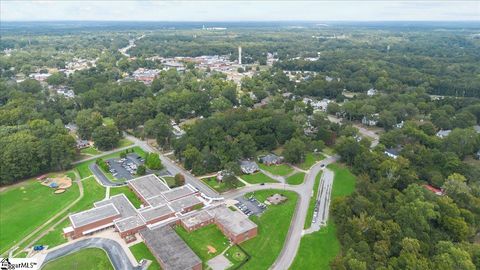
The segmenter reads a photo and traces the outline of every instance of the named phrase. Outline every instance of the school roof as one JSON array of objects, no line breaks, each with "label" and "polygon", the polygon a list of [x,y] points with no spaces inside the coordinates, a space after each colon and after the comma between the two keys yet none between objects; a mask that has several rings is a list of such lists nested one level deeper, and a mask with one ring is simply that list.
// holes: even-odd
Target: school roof
[{"label": "school roof", "polygon": [[110,203],[102,206],[93,208],[79,213],[70,215],[70,219],[73,227],[81,227],[107,218],[116,217],[120,216],[120,213],[114,205]]},{"label": "school roof", "polygon": [[155,206],[161,205],[167,203],[167,201],[164,197],[164,196],[160,194],[154,197],[152,197],[147,200],[148,204],[149,204],[154,207]]},{"label": "school roof", "polygon": [[162,266],[167,270],[181,270],[190,269],[202,263],[200,259],[186,244],[169,225],[154,229],[145,229],[139,232],[141,235],[149,249],[158,260],[162,262]]},{"label": "school roof", "polygon": [[198,213],[197,213],[194,215],[182,219],[183,224],[188,227],[192,227],[205,222],[212,219],[214,217],[207,211],[202,211]]},{"label": "school roof", "polygon": [[133,216],[117,220],[114,223],[116,228],[121,232],[127,231],[138,227],[141,226],[146,225],[146,224],[142,218],[141,218],[137,215]]},{"label": "school roof", "polygon": [[221,206],[208,210],[211,215],[216,219],[216,222],[220,223],[224,228],[233,233],[237,235],[244,233],[258,226],[246,216],[242,213],[238,211],[233,211],[229,209],[225,206]]},{"label": "school roof", "polygon": [[202,203],[202,202],[197,196],[193,195],[189,195],[189,196],[170,202],[170,205],[174,211],[179,212],[181,212],[183,209],[191,207]]},{"label": "school roof", "polygon": [[124,218],[136,215],[137,212],[136,209],[123,193],[113,196],[106,200],[104,200],[94,203],[94,206],[97,207],[109,204],[113,204],[121,214],[122,218]]},{"label": "school roof", "polygon": [[169,190],[169,187],[156,176],[152,174],[133,179],[129,181],[128,180],[128,184],[141,196],[146,200],[152,197],[159,195],[161,192]]},{"label": "school roof", "polygon": [[145,208],[139,211],[140,216],[147,222],[158,218],[161,217],[174,213],[174,211],[167,205],[159,205],[161,206]]},{"label": "school roof", "polygon": [[181,186],[162,193],[166,200],[171,201],[175,200],[176,199],[190,195],[196,192],[188,183],[187,185]]}]

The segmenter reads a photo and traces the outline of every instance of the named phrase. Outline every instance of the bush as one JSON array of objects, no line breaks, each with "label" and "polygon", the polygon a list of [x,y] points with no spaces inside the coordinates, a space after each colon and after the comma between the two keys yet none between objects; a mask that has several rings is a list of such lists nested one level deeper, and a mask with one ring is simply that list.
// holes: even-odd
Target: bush
[{"label": "bush", "polygon": [[138,165],[137,171],[137,175],[141,176],[146,174],[146,167],[144,165],[140,165],[139,167]]},{"label": "bush", "polygon": [[185,178],[183,174],[179,173],[177,174],[176,174],[174,178],[175,180],[175,185],[178,186],[183,186],[185,183]]},{"label": "bush", "polygon": [[102,159],[98,159],[97,158],[96,163],[100,168],[106,172],[110,171],[109,170],[109,167],[107,163]]}]

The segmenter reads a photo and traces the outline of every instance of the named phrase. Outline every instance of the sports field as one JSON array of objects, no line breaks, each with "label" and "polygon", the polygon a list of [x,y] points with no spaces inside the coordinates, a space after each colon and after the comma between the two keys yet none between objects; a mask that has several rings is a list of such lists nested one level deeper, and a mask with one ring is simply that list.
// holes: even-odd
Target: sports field
[{"label": "sports field", "polygon": [[65,192],[61,194],[54,194],[52,188],[40,184],[38,180],[32,179],[19,184],[0,192],[0,253],[5,252],[17,242],[40,226],[76,199],[79,195],[79,188],[75,183]]}]

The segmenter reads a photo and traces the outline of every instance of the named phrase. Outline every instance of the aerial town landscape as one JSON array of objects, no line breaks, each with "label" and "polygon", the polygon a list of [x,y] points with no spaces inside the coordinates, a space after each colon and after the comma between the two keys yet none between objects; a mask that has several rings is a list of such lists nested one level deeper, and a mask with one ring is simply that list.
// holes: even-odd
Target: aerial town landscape
[{"label": "aerial town landscape", "polygon": [[205,1],[199,6],[190,1],[124,1],[109,1],[57,1],[1,1],[0,90],[0,269],[197,270],[201,269],[312,270],[480,269],[480,2],[474,1],[355,1],[336,3],[325,1]]}]

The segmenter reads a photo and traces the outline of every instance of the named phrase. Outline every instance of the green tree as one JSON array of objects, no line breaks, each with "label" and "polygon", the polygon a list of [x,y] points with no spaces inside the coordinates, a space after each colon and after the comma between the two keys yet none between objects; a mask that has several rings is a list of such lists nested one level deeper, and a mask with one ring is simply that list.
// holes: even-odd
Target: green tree
[{"label": "green tree", "polygon": [[295,138],[294,138],[289,141],[287,141],[285,145],[285,149],[283,153],[284,156],[286,161],[294,164],[302,162],[304,160],[306,153],[306,146],[304,142],[299,139]]},{"label": "green tree", "polygon": [[174,176],[175,182],[176,187],[181,186],[185,185],[185,176],[183,174],[179,173]]},{"label": "green tree", "polygon": [[159,170],[163,169],[163,167],[162,163],[158,154],[154,153],[149,153],[146,158],[145,161],[145,163],[146,167],[152,170]]},{"label": "green tree", "polygon": [[101,125],[96,128],[95,129],[92,134],[92,138],[94,142],[96,147],[101,150],[109,150],[115,148],[118,144],[121,137],[117,128],[113,125],[107,125],[105,126]]}]

